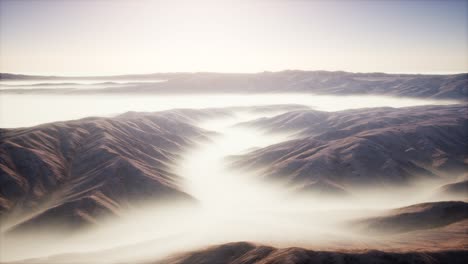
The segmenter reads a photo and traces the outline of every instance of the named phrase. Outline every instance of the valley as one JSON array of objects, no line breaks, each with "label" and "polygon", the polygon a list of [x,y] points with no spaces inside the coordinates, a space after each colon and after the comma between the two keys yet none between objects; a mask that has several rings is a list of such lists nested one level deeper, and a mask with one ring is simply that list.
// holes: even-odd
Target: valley
[{"label": "valley", "polygon": [[[32,128],[1,129],[2,231],[2,256],[13,263],[67,263],[70,258],[76,263],[134,261],[149,262],[168,257],[174,263],[186,263],[172,255],[213,245],[244,241],[279,248],[298,247],[331,252],[379,250],[389,252],[453,251],[457,254],[464,254],[467,222],[466,192],[450,191],[463,181],[466,168],[466,108],[462,105],[371,108],[333,111],[316,111],[307,106],[283,104],[196,109],[176,109],[150,113],[129,112],[110,118],[97,117],[40,125]],[[406,213],[429,202],[433,208],[445,208],[441,201],[455,200],[453,209],[432,209],[413,219],[400,216],[386,217],[392,209]],[[257,256],[255,245],[253,251],[243,252],[235,263],[251,263],[244,259],[260,259],[279,254],[271,248]],[[337,170],[344,161],[330,162],[330,158],[342,157],[362,171],[358,179],[352,170]],[[297,172],[286,168],[303,160],[309,162]],[[199,253],[202,259],[210,259],[211,251]],[[295,257],[296,251],[285,250],[286,258]],[[368,258],[367,253],[360,253],[352,258]],[[372,151],[376,143],[375,153],[365,154],[360,151]],[[235,250],[242,244],[227,244]],[[426,228],[414,229],[424,221]],[[329,151],[340,151],[331,156]],[[372,143],[362,143],[363,138]]]}]

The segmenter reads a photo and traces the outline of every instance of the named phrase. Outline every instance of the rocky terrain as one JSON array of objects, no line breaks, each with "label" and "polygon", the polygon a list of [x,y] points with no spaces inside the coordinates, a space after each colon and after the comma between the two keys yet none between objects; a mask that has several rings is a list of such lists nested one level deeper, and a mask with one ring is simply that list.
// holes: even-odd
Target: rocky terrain
[{"label": "rocky terrain", "polygon": [[[267,72],[251,74],[205,73],[183,73],[117,76],[113,76],[114,79],[136,78],[144,80],[154,78],[168,80],[165,82],[133,85],[122,87],[111,87],[93,90],[70,89],[59,91],[55,89],[35,89],[31,90],[19,89],[3,90],[2,93],[27,92],[35,92],[104,93],[227,93],[270,93],[303,92],[307,93],[345,95],[356,94],[367,94],[397,96],[427,98],[452,99],[462,100],[468,96],[468,74],[442,75],[425,75],[370,73],[361,73],[318,71],[298,71],[290,70],[278,72]],[[15,75],[2,73],[0,79],[11,80],[61,80],[65,81],[70,78]],[[101,79],[105,77],[88,77],[92,79]]]},{"label": "rocky terrain", "polygon": [[155,113],[126,113],[114,118],[87,118],[79,120],[46,124],[30,128],[4,129],[0,130],[0,209],[3,231],[10,229],[23,229],[45,225],[57,228],[63,225],[77,227],[95,223],[100,216],[119,215],[120,211],[146,201],[179,200],[192,200],[190,196],[179,189],[180,177],[170,172],[170,168],[180,151],[190,146],[196,140],[205,140],[210,133],[192,125],[194,121],[213,115],[227,115],[226,111],[216,110],[172,110]]},{"label": "rocky terrain", "polygon": [[302,186],[304,190],[319,191],[323,189],[331,189],[338,193],[343,193],[347,187],[362,187],[374,185],[387,186],[395,186],[408,184],[414,181],[431,179],[445,181],[466,171],[468,164],[468,142],[468,110],[465,105],[454,105],[450,106],[430,106],[399,108],[373,108],[333,112],[323,112],[311,110],[294,111],[269,118],[263,118],[238,125],[262,129],[267,132],[296,132],[296,139],[291,140],[253,151],[245,155],[234,157],[234,167],[242,167],[248,169],[263,169],[265,177],[278,179]]}]

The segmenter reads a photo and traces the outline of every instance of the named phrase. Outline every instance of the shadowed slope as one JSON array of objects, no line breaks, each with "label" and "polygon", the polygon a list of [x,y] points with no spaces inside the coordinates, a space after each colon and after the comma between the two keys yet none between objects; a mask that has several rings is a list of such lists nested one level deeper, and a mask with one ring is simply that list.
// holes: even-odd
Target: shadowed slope
[{"label": "shadowed slope", "polygon": [[401,108],[372,108],[329,113],[316,111],[294,111],[271,118],[264,118],[241,124],[241,125],[264,129],[269,132],[297,131],[299,139],[291,140],[257,150],[236,158],[235,165],[247,168],[263,168],[265,176],[281,179],[306,186],[319,182],[333,183],[337,186],[354,186],[359,187],[373,185],[399,185],[423,178],[438,178],[462,173],[467,170],[468,144],[468,110],[463,104],[454,106],[432,106]]},{"label": "shadowed slope", "polygon": [[386,214],[382,216],[373,217],[357,221],[352,225],[357,225],[365,231],[373,233],[379,233],[394,234],[422,230],[433,229],[447,226],[461,221],[468,220],[468,203],[462,202],[451,201],[447,202],[438,202],[418,204],[396,209],[390,211]]},{"label": "shadowed slope", "polygon": [[166,199],[192,199],[179,189],[179,177],[169,171],[177,153],[197,140],[205,139],[206,132],[190,124],[194,120],[209,114],[202,111],[175,110],[151,114],[128,113],[115,118],[88,118],[75,121],[52,123],[30,128],[1,130],[0,147],[0,201],[2,217],[6,224],[2,228],[17,224],[37,226],[39,224],[64,224],[78,226],[96,222],[98,217],[106,215],[118,215],[121,209],[146,201]]},{"label": "shadowed slope", "polygon": [[379,251],[349,252],[340,252],[314,251],[301,248],[276,248],[256,245],[244,242],[239,242],[216,246],[206,249],[187,253],[158,262],[147,262],[157,264],[207,264],[211,263],[224,264],[294,264],[305,263],[330,264],[379,263],[383,264],[404,263],[413,264],[458,263],[464,263],[468,256],[468,251],[454,251],[406,253],[383,252]]},{"label": "shadowed slope", "polygon": [[458,181],[454,183],[447,184],[440,187],[439,192],[440,194],[448,196],[455,196],[464,198],[468,198],[468,178],[464,180]]}]

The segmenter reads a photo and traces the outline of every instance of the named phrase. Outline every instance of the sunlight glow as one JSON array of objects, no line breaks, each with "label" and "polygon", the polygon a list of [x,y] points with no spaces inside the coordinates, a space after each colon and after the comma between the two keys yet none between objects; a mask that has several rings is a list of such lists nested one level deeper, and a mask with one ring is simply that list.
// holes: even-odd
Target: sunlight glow
[{"label": "sunlight glow", "polygon": [[134,1],[85,1],[25,0],[25,1],[0,1],[0,44],[1,48],[0,71],[27,74],[80,75],[210,71],[219,72],[245,72],[278,71],[288,69],[317,70],[343,70],[357,72],[373,72],[377,71],[406,73],[465,72],[468,68],[467,60],[468,32],[466,23],[468,6],[466,1],[405,1],[267,1],[260,0],[246,1],[219,0],[215,1],[152,0]]}]

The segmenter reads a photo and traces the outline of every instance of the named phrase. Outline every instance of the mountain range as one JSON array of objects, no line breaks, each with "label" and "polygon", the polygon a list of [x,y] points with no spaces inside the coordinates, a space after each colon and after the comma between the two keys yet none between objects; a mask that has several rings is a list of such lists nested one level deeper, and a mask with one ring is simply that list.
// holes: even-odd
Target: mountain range
[{"label": "mountain range", "polygon": [[46,124],[28,128],[8,129],[0,129],[0,215],[2,219],[2,229],[24,229],[28,226],[35,227],[45,225],[59,227],[63,225],[77,227],[95,223],[100,218],[119,214],[124,209],[146,201],[181,200],[194,200],[180,188],[180,177],[171,172],[171,167],[181,151],[193,145],[195,141],[208,140],[209,132],[193,125],[195,121],[215,115],[227,115],[226,111],[214,110],[185,110],[181,109],[154,113],[126,113],[113,118],[98,118],[92,117],[79,120]]},{"label": "mountain range", "polygon": [[141,80],[156,79],[165,80],[164,82],[132,84],[122,87],[112,87],[93,89],[48,89],[10,89],[0,91],[4,93],[31,92],[54,93],[182,93],[306,93],[344,95],[365,94],[393,96],[465,100],[468,95],[468,74],[440,75],[367,73],[355,73],[339,71],[334,72],[326,71],[308,71],[289,70],[280,72],[244,73],[209,73],[205,72],[193,73],[163,73],[144,75],[137,75],[82,77],[34,76],[0,73],[0,80],[37,80],[41,81],[54,80],[62,80],[66,82],[70,80],[129,79]]},{"label": "mountain range", "polygon": [[[370,108],[332,112],[324,112],[312,110],[293,111],[272,117],[258,119],[237,125],[260,129],[268,133],[295,133],[294,139],[256,150],[241,156],[236,156],[231,159],[235,168],[262,169],[266,178],[275,179],[297,185],[302,189],[314,192],[344,194],[349,187],[390,186],[403,186],[419,180],[452,181],[467,171],[468,165],[468,111],[465,105],[452,105],[448,106],[428,106],[397,108]],[[458,185],[444,187],[447,192],[456,191]]]}]

